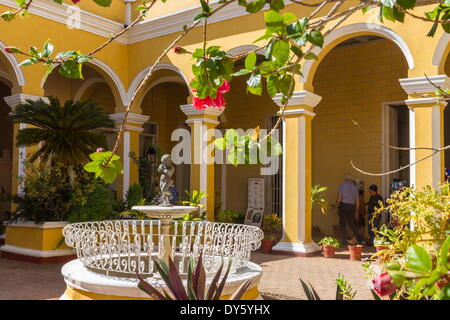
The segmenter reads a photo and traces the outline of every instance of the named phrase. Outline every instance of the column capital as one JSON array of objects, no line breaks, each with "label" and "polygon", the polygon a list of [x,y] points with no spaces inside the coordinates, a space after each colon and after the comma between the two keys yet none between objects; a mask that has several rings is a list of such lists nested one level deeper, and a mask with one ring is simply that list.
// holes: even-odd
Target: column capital
[{"label": "column capital", "polygon": [[[127,121],[124,128],[127,130],[136,131],[143,131],[142,127],[144,123],[148,121],[150,117],[145,115],[130,112],[127,117]],[[123,113],[118,113],[110,114],[109,116],[118,126],[122,122],[125,116],[125,112],[121,112]]]},{"label": "column capital", "polygon": [[18,93],[20,94],[15,94],[10,96],[4,97],[5,102],[12,108],[13,108],[20,104],[26,103],[26,100],[38,101],[36,100],[41,99],[48,103],[49,99],[47,97],[37,96],[28,94]]},{"label": "column capital", "polygon": [[440,106],[445,108],[447,106],[447,102],[445,101],[440,101],[435,97],[426,97],[424,98],[414,98],[405,100],[405,102],[408,106],[408,107],[413,109],[419,107],[431,107],[439,105]]},{"label": "column capital", "polygon": [[216,119],[222,114],[225,109],[224,108],[218,109],[219,108],[208,107],[204,109],[200,110],[196,109],[192,104],[186,104],[184,105],[180,105],[180,108],[182,111],[188,118],[186,121],[187,124],[200,121],[206,123],[214,125],[218,125],[220,122]]},{"label": "column capital", "polygon": [[429,82],[426,77],[422,77],[408,78],[399,79],[400,84],[405,92],[411,95],[415,94],[428,93],[432,93],[436,91],[436,87],[432,83],[440,87],[445,88],[450,88],[450,79],[447,75],[444,74],[440,75],[428,76]]},{"label": "column capital", "polygon": [[[310,108],[313,108],[319,104],[322,99],[322,97],[310,91],[306,90],[303,90],[299,91],[294,91],[288,103],[288,106],[306,106]],[[283,105],[281,102],[282,95],[281,94],[277,94],[273,99],[274,102],[281,107]]]}]

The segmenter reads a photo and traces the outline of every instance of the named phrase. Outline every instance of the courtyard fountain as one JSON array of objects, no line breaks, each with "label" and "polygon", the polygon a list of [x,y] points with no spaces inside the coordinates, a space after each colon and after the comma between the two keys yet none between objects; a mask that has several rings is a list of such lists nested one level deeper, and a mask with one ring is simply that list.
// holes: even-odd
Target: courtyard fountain
[{"label": "courtyard fountain", "polygon": [[199,209],[197,207],[172,205],[170,188],[173,184],[172,177],[174,169],[169,156],[164,154],[159,169],[161,176],[160,183],[161,197],[158,205],[144,206],[135,206],[132,210],[137,210],[147,215],[151,220],[122,220],[76,223],[67,225],[63,231],[67,245],[76,249],[78,259],[71,261],[63,266],[62,271],[67,287],[66,291],[60,299],[145,299],[150,297],[137,288],[136,274],[138,273],[154,286],[168,289],[156,271],[154,260],[159,259],[167,262],[171,256],[182,276],[186,278],[188,261],[192,258],[197,259],[201,254],[207,278],[211,278],[221,265],[231,261],[231,271],[222,295],[229,295],[248,279],[254,279],[244,298],[251,299],[259,298],[257,287],[262,271],[259,266],[249,261],[251,252],[259,247],[263,236],[262,230],[254,226],[203,221],[182,221],[174,220]]}]

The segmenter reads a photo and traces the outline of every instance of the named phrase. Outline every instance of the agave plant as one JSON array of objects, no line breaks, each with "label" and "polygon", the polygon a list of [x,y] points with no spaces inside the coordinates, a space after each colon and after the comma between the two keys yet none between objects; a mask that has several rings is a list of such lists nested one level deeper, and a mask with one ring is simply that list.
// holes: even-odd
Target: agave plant
[{"label": "agave plant", "polygon": [[[227,280],[232,262],[228,262],[228,266],[221,280],[220,279],[223,269],[223,263],[220,267],[212,279],[206,292],[206,273],[202,261],[202,256],[201,254],[196,265],[193,257],[189,258],[186,286],[185,288],[178,269],[172,259],[169,256],[169,266],[163,260],[155,261],[156,269],[167,286],[169,293],[163,288],[161,288],[162,292],[147,282],[137,273],[138,282],[138,287],[156,300],[219,300],[221,296]],[[253,281],[250,279],[245,282],[232,294],[228,300],[240,300]]]},{"label": "agave plant", "polygon": [[[352,287],[344,277],[340,273],[336,279],[336,293],[335,300],[353,300],[356,294]],[[321,300],[320,296],[319,296],[314,288],[310,283],[306,284],[302,279],[300,279],[303,289],[308,300]]]},{"label": "agave plant", "polygon": [[66,165],[74,165],[82,163],[88,160],[89,154],[95,151],[97,147],[105,147],[106,141],[104,136],[92,132],[93,129],[109,127],[114,127],[114,123],[109,117],[103,108],[90,101],[76,101],[68,100],[62,106],[58,99],[50,96],[48,103],[41,99],[35,101],[26,99],[26,103],[17,105],[14,110],[10,114],[10,118],[16,123],[21,123],[30,125],[30,127],[19,130],[17,137],[17,146],[39,146],[37,151],[31,156],[30,161],[33,162],[40,157],[45,163],[51,156],[55,156],[56,162]]}]

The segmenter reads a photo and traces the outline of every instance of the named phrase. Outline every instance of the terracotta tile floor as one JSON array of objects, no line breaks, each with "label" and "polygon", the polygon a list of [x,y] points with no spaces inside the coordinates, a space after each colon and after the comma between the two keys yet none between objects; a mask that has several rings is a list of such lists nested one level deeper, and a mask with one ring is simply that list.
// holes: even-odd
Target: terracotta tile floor
[{"label": "terracotta tile floor", "polygon": [[[342,251],[337,253],[337,258],[331,259],[320,257],[301,258],[282,255],[263,254],[256,252],[252,254],[252,260],[263,267],[264,273],[259,287],[264,299],[306,299],[299,283],[299,278],[309,281],[316,289],[319,295],[324,299],[334,299],[335,291],[335,278],[341,272],[357,291],[356,299],[371,299],[371,294],[366,285],[362,263],[348,260],[348,252]],[[44,299],[58,299],[65,289],[65,283],[59,272],[63,264],[53,264],[43,265],[4,259],[0,258],[0,300],[25,299],[39,300]]]}]

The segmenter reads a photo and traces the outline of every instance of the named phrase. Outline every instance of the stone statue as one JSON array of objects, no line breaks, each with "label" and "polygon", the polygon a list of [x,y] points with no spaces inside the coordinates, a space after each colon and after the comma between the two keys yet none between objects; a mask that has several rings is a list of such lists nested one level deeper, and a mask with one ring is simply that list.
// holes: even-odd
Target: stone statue
[{"label": "stone statue", "polygon": [[172,162],[169,154],[164,154],[161,159],[161,163],[158,168],[158,172],[161,173],[160,180],[160,186],[161,196],[159,201],[161,206],[172,206],[170,201],[172,197],[172,193],[170,190],[171,187],[175,187],[172,178],[175,172],[175,168]]}]

